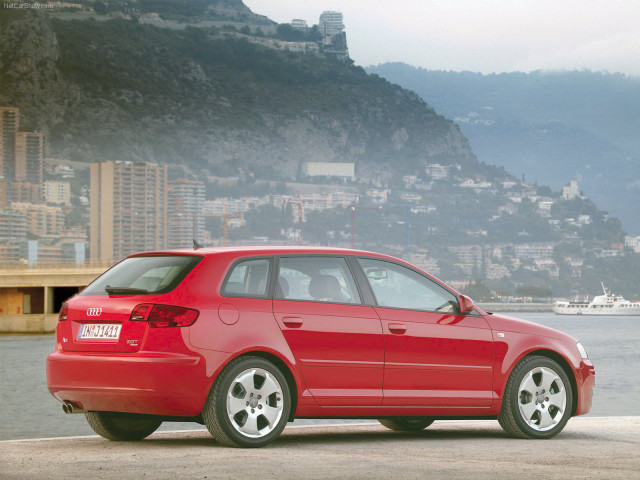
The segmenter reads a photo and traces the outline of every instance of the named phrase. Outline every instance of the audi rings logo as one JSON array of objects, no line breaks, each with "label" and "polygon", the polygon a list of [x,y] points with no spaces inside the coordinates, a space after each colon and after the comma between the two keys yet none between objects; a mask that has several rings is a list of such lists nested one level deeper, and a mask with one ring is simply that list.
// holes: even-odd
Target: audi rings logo
[{"label": "audi rings logo", "polygon": [[90,317],[96,317],[100,316],[102,312],[102,308],[98,308],[94,307],[92,308],[88,308],[86,312],[86,315]]}]

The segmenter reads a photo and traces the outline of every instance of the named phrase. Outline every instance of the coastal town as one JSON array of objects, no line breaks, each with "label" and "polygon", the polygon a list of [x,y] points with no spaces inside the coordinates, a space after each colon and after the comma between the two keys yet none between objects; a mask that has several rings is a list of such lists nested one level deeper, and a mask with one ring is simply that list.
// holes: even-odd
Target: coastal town
[{"label": "coastal town", "polygon": [[[20,130],[20,109],[3,105],[0,109],[2,176],[0,183],[0,264],[5,265],[39,265],[113,263],[135,251],[193,246],[194,240],[203,245],[248,244],[326,244],[376,249],[375,239],[368,235],[371,223],[395,232],[396,243],[387,243],[386,250],[460,286],[475,279],[506,280],[519,271],[536,272],[557,280],[562,274],[570,278],[581,278],[587,257],[606,258],[640,254],[640,236],[628,235],[607,244],[597,241],[588,242],[595,225],[612,219],[576,212],[563,216],[564,207],[585,199],[577,179],[570,179],[560,193],[509,177],[494,180],[478,174],[470,175],[461,165],[425,164],[422,171],[384,184],[359,180],[357,166],[352,163],[324,162],[302,162],[299,177],[276,180],[234,177],[172,178],[167,166],[146,162],[116,161],[89,163],[47,157],[46,135]],[[438,246],[435,241],[453,231],[444,222],[448,206],[437,200],[445,190],[462,202],[469,200],[486,204],[486,222],[478,227],[461,225],[453,233],[458,237]],[[547,240],[526,229],[510,234],[506,230],[501,241],[490,230],[525,211],[547,224],[554,237]],[[319,234],[313,223],[323,223],[330,214],[344,219],[342,226]],[[579,249],[558,254],[558,245],[581,245]],[[270,215],[268,230],[259,222],[260,216]],[[443,265],[442,251],[447,251],[446,260],[453,265]],[[434,239],[423,243],[419,238]]]}]

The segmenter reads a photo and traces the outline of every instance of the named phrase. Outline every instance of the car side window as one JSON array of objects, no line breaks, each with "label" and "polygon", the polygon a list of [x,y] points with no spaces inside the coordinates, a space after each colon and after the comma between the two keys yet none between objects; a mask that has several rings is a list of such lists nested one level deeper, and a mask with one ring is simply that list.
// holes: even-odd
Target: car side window
[{"label": "car side window", "polygon": [[345,259],[341,257],[323,257],[302,256],[298,257],[281,257],[279,265],[279,270],[276,288],[276,299],[311,301],[334,303],[359,304],[361,300],[353,277]]},{"label": "car side window", "polygon": [[390,262],[367,258],[359,258],[358,260],[368,280],[379,306],[395,308],[453,313],[458,312],[458,300],[456,296],[430,279],[409,268]]},{"label": "car side window", "polygon": [[271,261],[268,259],[247,259],[236,263],[227,277],[222,289],[223,296],[238,297],[266,297],[268,291],[269,275],[271,267]]}]

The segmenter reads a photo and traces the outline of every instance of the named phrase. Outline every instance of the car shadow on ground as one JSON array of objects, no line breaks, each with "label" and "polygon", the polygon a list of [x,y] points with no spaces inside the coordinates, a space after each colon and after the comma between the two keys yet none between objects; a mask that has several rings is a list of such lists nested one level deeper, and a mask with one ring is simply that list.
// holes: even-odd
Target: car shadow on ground
[{"label": "car shadow on ground", "polygon": [[335,443],[339,442],[348,443],[352,442],[359,443],[401,440],[451,440],[458,441],[462,439],[471,440],[475,439],[479,440],[509,438],[502,430],[486,429],[460,430],[446,430],[435,427],[418,432],[401,432],[386,430],[378,430],[351,432],[338,429],[332,431],[312,432],[286,431],[275,443],[289,446],[293,444],[308,444]]},{"label": "car shadow on ground", "polygon": [[[313,445],[317,446],[353,443],[359,444],[400,441],[450,441],[473,440],[482,441],[499,439],[512,440],[500,429],[489,427],[464,430],[439,429],[435,426],[419,432],[399,432],[387,430],[381,430],[376,426],[360,427],[358,431],[348,430],[343,427],[329,428],[325,427],[317,428],[287,428],[272,444],[262,448],[292,448]],[[172,432],[164,432],[152,436],[141,442],[147,446],[168,446],[172,448],[195,447],[214,447],[229,448],[220,445],[205,431],[194,432],[192,437],[184,438],[183,433],[172,437]]]}]

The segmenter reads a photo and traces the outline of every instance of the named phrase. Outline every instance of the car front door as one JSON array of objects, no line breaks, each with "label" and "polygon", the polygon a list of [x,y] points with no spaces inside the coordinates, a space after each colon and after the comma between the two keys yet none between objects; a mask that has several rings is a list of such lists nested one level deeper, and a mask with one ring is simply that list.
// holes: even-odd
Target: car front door
[{"label": "car front door", "polygon": [[362,305],[361,297],[345,257],[313,256],[280,257],[276,291],[273,303],[274,315],[299,365],[306,385],[318,404],[322,406],[373,406],[382,404],[382,385],[384,358],[383,336],[381,322],[373,307]]},{"label": "car front door", "polygon": [[385,359],[383,392],[384,398],[383,405],[400,406],[490,407],[493,399],[492,387],[493,377],[493,342],[490,328],[484,318],[478,314],[459,315],[458,297],[430,278],[406,266],[384,260],[360,257],[359,262],[376,298],[376,310],[381,319],[384,333]]}]

